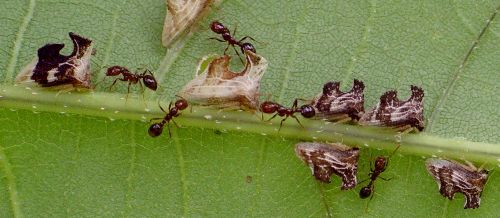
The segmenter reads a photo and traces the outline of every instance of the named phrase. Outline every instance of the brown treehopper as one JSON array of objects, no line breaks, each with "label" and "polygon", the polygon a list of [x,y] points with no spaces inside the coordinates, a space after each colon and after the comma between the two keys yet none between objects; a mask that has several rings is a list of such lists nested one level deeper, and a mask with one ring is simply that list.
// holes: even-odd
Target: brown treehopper
[{"label": "brown treehopper", "polygon": [[397,92],[393,90],[388,91],[380,97],[380,102],[373,108],[363,115],[359,121],[360,125],[367,125],[380,126],[393,127],[403,131],[411,128],[415,128],[421,131],[424,129],[423,102],[424,92],[422,88],[412,85],[411,88],[412,93],[408,100],[402,101],[397,98]]},{"label": "brown treehopper", "polygon": [[488,177],[488,172],[485,170],[479,169],[472,165],[473,164],[465,165],[454,161],[432,158],[426,161],[426,167],[429,173],[437,182],[441,195],[451,200],[453,199],[456,192],[464,193],[465,199],[464,209],[473,208],[478,208],[480,205],[480,197]]},{"label": "brown treehopper", "polygon": [[330,178],[333,173],[342,178],[342,190],[352,189],[356,186],[357,182],[356,178],[359,155],[359,148],[356,147],[352,148],[340,143],[329,144],[325,144],[313,142],[304,142],[296,144],[295,149],[296,155],[306,163],[311,168],[312,174],[319,181],[326,183],[330,183]]},{"label": "brown treehopper", "polygon": [[346,118],[350,118],[353,120],[359,120],[359,119],[364,111],[364,93],[363,95],[364,86],[363,82],[354,78],[354,83],[352,88],[349,92],[344,92],[340,91],[340,82],[329,82],[323,85],[323,91],[315,97],[311,104],[315,109],[316,113],[316,117],[327,120],[332,121],[336,121],[341,120]]},{"label": "brown treehopper", "polygon": [[38,58],[24,68],[18,75],[16,79],[16,83],[36,83],[44,87],[53,87],[57,89],[74,89],[76,88],[91,89],[91,81],[90,76],[91,72],[90,67],[90,59],[93,52],[92,45],[92,41],[74,33],[70,32],[69,35],[73,43],[73,50],[71,54],[67,56],[59,54],[65,45],[63,44],[47,44],[39,49],[38,50]]}]

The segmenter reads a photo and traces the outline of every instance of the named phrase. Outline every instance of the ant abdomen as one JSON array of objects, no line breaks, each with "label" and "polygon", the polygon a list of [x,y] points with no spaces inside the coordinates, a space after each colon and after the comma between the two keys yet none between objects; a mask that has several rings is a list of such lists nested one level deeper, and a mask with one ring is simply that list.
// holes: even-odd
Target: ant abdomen
[{"label": "ant abdomen", "polygon": [[143,82],[145,86],[152,90],[156,91],[157,89],[157,82],[155,78],[151,75],[144,75],[143,78]]},{"label": "ant abdomen", "polygon": [[300,112],[302,116],[306,118],[310,118],[315,116],[315,112],[314,108],[310,105],[302,105],[300,108]]},{"label": "ant abdomen", "polygon": [[148,131],[149,135],[152,137],[156,137],[162,134],[163,129],[163,125],[160,124],[162,123],[153,123],[155,124],[151,125]]},{"label": "ant abdomen", "polygon": [[368,187],[364,187],[360,190],[359,194],[360,198],[362,198],[363,199],[368,197],[371,196],[372,191],[371,187],[370,187],[366,186]]},{"label": "ant abdomen", "polygon": [[241,50],[243,54],[246,51],[250,51],[254,53],[256,53],[256,49],[253,45],[253,44],[246,42],[247,43],[243,43],[241,46]]}]

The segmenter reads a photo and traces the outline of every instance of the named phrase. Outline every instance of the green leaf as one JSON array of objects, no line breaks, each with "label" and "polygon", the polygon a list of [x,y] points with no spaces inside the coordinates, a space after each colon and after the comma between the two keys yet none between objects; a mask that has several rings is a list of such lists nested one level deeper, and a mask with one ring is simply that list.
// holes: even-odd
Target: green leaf
[{"label": "green leaf", "polygon": [[[494,167],[500,159],[500,109],[499,84],[500,26],[497,15],[500,3],[496,1],[472,2],[419,1],[410,3],[369,1],[357,3],[330,1],[225,1],[217,7],[192,35],[179,41],[177,49],[167,50],[160,45],[165,8],[163,1],[25,1],[5,1],[0,10],[3,30],[0,34],[0,217],[137,216],[369,216],[401,216],[486,217],[498,215],[499,180],[494,170],[490,175],[479,210],[463,210],[463,196],[459,193],[452,202],[440,196],[436,184],[425,170],[424,159],[430,155],[464,157]],[[383,176],[391,181],[377,180],[372,201],[359,199],[356,190],[340,191],[337,177],[331,184],[319,184],[311,177],[309,169],[295,157],[293,147],[300,139],[335,140],[362,147],[358,179],[368,178],[371,160],[378,155],[389,155],[398,139],[390,132],[346,125],[327,125],[318,121],[304,121],[305,130],[289,119],[279,135],[276,130],[280,120],[271,125],[259,121],[260,116],[242,112],[224,112],[195,108],[177,119],[184,128],[172,128],[172,139],[165,134],[158,138],[149,138],[147,118],[161,115],[156,105],[158,97],[164,105],[192,78],[199,60],[207,54],[222,53],[225,44],[207,39],[215,36],[207,27],[212,19],[219,19],[231,29],[238,25],[238,37],[249,35],[256,39],[257,52],[268,60],[270,65],[262,81],[261,92],[284,105],[298,97],[309,98],[317,94],[325,81],[336,80],[347,90],[355,77],[365,82],[366,109],[375,105],[380,95],[388,89],[397,89],[402,100],[409,95],[409,86],[415,84],[425,89],[425,113],[427,128],[424,133],[402,136],[402,150],[390,159],[390,164]],[[109,79],[93,93],[55,93],[36,88],[30,90],[14,86],[15,75],[34,58],[37,49],[47,43],[66,43],[65,53],[71,50],[67,34],[70,30],[94,40],[97,53],[93,60],[93,82],[102,81],[105,66],[122,65],[132,69],[146,66],[154,70],[160,82],[159,92],[153,94],[147,90],[145,100],[137,93],[125,101],[126,85],[120,83],[115,93],[108,92]],[[241,67],[235,57],[233,69]]]}]

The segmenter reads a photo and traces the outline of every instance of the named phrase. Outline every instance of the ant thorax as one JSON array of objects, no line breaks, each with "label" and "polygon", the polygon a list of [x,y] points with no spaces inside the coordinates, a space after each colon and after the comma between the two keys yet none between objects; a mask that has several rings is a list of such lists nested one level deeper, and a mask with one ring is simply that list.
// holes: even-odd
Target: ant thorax
[{"label": "ant thorax", "polygon": [[382,126],[398,128],[401,132],[410,128],[415,128],[421,131],[424,129],[423,104],[424,90],[416,86],[411,86],[412,95],[405,101],[402,101],[397,98],[397,93],[394,89],[385,93],[380,97],[380,101],[377,105],[362,116],[359,122],[362,125]]},{"label": "ant thorax", "polygon": [[[228,66],[230,62],[230,56],[226,55],[218,57],[211,61],[201,74],[197,74],[194,79],[189,82],[178,94],[190,102],[204,106],[214,106],[218,108],[229,108],[234,107],[254,111],[258,106],[258,102],[260,81],[268,65],[268,61],[261,56],[246,50],[246,63],[244,69],[240,72],[234,72],[229,70]],[[201,61],[200,66],[204,63]],[[201,70],[201,66],[197,69]]]},{"label": "ant thorax", "polygon": [[78,88],[89,89],[91,88],[91,81],[90,76],[91,72],[90,68],[91,58],[93,51],[92,41],[76,34],[70,32],[69,35],[74,45],[72,53],[67,56],[59,54],[65,44],[47,44],[39,49],[38,50],[38,57],[31,63],[26,66],[16,77],[16,83],[26,84],[30,85],[35,83],[43,87],[50,87],[56,89],[74,89]]},{"label": "ant thorax", "polygon": [[351,90],[347,92],[342,92],[340,89],[340,82],[329,82],[323,85],[323,91],[317,95],[314,99],[311,104],[315,109],[317,118],[324,119],[331,121],[335,121],[347,118],[358,120],[361,116],[364,111],[364,93],[363,95],[364,86],[363,82],[355,79],[353,86]]}]

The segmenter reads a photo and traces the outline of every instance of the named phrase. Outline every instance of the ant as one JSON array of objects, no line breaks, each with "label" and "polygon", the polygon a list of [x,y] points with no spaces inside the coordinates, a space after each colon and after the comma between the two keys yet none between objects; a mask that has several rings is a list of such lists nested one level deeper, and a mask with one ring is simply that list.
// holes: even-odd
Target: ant
[{"label": "ant", "polygon": [[[153,75],[150,71],[146,69],[143,73],[136,73],[138,72],[133,73],[126,68],[121,66],[113,66],[108,68],[106,72],[106,76],[114,76],[123,75],[123,78],[119,78],[115,79],[111,86],[109,87],[109,91],[115,85],[118,80],[124,81],[128,81],[128,89],[127,96],[129,92],[130,94],[130,88],[131,84],[135,84],[139,83],[141,87],[142,92],[144,92],[144,89],[143,84],[148,88],[154,91],[156,91],[157,87],[157,82]],[[138,81],[142,80],[142,83]]]},{"label": "ant", "polygon": [[210,26],[211,30],[216,33],[221,35],[222,39],[217,38],[213,37],[209,38],[222,42],[227,42],[228,44],[224,51],[225,55],[228,49],[231,45],[239,57],[242,63],[243,63],[243,61],[238,51],[236,50],[235,45],[239,46],[241,50],[241,51],[244,55],[246,50],[251,51],[256,54],[256,50],[255,48],[252,44],[247,42],[242,42],[248,38],[255,41],[256,40],[249,36],[244,37],[239,40],[233,37],[236,33],[236,28],[234,29],[233,34],[232,36],[230,32],[224,25],[218,21],[213,21]]},{"label": "ant", "polygon": [[[175,125],[178,126],[173,119],[173,118],[178,116],[180,115],[180,111],[185,109],[188,107],[188,103],[185,99],[181,98],[174,103],[174,107],[172,107],[172,101],[169,105],[168,112],[166,111],[159,105],[160,108],[165,114],[164,118],[154,118],[150,120],[162,120],[161,122],[155,123],[151,125],[148,131],[149,135],[152,137],[156,137],[162,134],[163,128],[166,123],[168,125],[170,121],[174,122]],[[170,137],[171,137],[171,133],[169,125],[168,128]]]},{"label": "ant", "polygon": [[[297,120],[298,123],[302,126],[302,125],[299,120],[294,114],[296,113],[300,113],[303,117],[308,118],[315,116],[315,112],[314,108],[310,105],[306,104],[307,105],[302,105],[299,109],[297,105],[299,100],[295,99],[293,104],[291,108],[288,108],[277,103],[269,101],[266,101],[261,104],[260,107],[261,112],[268,114],[275,113],[268,121],[274,118],[279,115],[280,117],[284,117],[281,121],[279,131],[281,128],[283,123],[288,117],[292,117]],[[262,115],[262,121],[263,119],[263,113]]]},{"label": "ant", "polygon": [[[368,185],[360,189],[359,196],[364,199],[371,196],[370,200],[373,197],[374,183],[376,179],[380,176],[381,173],[385,171],[388,165],[388,159],[399,149],[400,145],[397,146],[397,147],[389,157],[379,156],[376,158],[375,163],[375,169],[371,169],[371,171],[369,174],[370,178],[370,181]],[[387,181],[391,179],[387,179],[380,177],[382,179]]]}]

